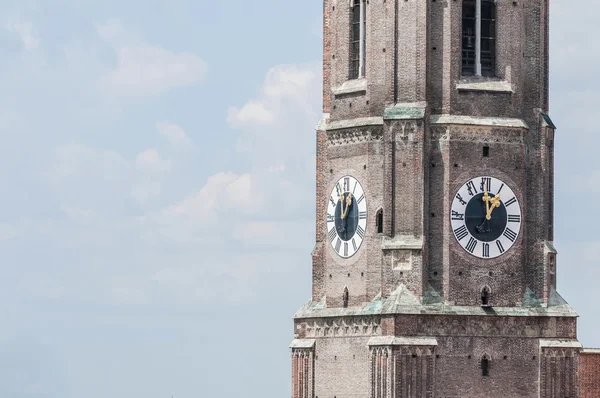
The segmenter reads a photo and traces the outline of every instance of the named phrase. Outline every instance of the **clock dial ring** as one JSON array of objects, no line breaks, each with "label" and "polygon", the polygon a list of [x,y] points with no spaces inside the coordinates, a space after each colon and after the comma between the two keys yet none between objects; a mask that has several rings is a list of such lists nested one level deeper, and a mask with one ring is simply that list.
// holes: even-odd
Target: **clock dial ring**
[{"label": "clock dial ring", "polygon": [[367,202],[364,190],[359,181],[354,177],[350,175],[346,175],[339,179],[334,185],[328,200],[326,225],[327,229],[328,239],[333,250],[342,258],[350,258],[358,252],[365,238],[367,226]]},{"label": "clock dial ring", "polygon": [[489,176],[478,176],[467,181],[459,188],[452,200],[450,216],[451,220],[451,227],[456,240],[463,249],[475,257],[483,259],[490,259],[500,257],[509,251],[517,241],[521,229],[522,217],[520,204],[517,196],[509,185],[500,179]]}]

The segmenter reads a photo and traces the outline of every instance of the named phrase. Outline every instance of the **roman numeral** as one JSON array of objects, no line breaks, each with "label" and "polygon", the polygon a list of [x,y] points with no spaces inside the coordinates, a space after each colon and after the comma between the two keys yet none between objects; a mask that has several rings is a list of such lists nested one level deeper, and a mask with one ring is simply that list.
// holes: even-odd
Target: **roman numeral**
[{"label": "roman numeral", "polygon": [[330,197],[330,202],[334,208],[336,208],[336,204],[337,206],[335,199],[334,201],[333,197]]},{"label": "roman numeral", "polygon": [[453,210],[452,211],[452,220],[459,220],[464,221],[464,214],[459,213]]},{"label": "roman numeral", "polygon": [[358,205],[359,204],[364,200],[364,193],[357,201]]},{"label": "roman numeral", "polygon": [[337,184],[336,182],[336,188],[338,195],[338,197],[341,197],[343,193],[342,189],[341,188],[339,181]]},{"label": "roman numeral", "polygon": [[354,251],[357,251],[357,247],[355,239],[353,237],[352,242],[352,243]]},{"label": "roman numeral", "polygon": [[512,222],[519,223],[521,222],[521,216],[519,215],[508,215],[508,222]]},{"label": "roman numeral", "polygon": [[475,184],[471,181],[470,180],[467,184],[467,189],[470,196],[473,196],[478,193],[477,188],[476,190]]},{"label": "roman numeral", "polygon": [[482,248],[482,255],[484,258],[488,258],[490,257],[489,248],[489,243],[483,243]]},{"label": "roman numeral", "polygon": [[359,224],[356,231],[356,233],[359,235],[361,239],[364,238],[365,234],[365,231]]},{"label": "roman numeral", "polygon": [[497,193],[497,194],[501,194],[500,193],[502,190],[504,186],[504,183],[503,183]]},{"label": "roman numeral", "polygon": [[338,238],[336,242],[335,248],[336,252],[340,253],[341,245],[342,242],[340,238],[338,236]]},{"label": "roman numeral", "polygon": [[502,241],[497,240],[496,243],[499,250],[501,254],[505,252],[505,250],[501,242]]},{"label": "roman numeral", "polygon": [[344,244],[344,256],[347,257],[348,255],[348,244],[346,241]]},{"label": "roman numeral", "polygon": [[460,194],[457,194],[456,197],[462,205],[466,205],[467,204],[465,200],[464,200]]},{"label": "roman numeral", "polygon": [[334,225],[328,233],[329,241],[332,242],[334,242],[333,241],[337,235],[337,233],[335,225]]},{"label": "roman numeral", "polygon": [[367,217],[367,212],[365,211],[361,211],[363,212],[359,212],[359,219],[366,219]]},{"label": "roman numeral", "polygon": [[508,207],[516,202],[516,198],[514,196],[513,198],[509,200],[509,201],[505,203],[505,207]]},{"label": "roman numeral", "polygon": [[335,220],[335,216],[330,214],[328,214],[327,217],[327,223],[334,222]]},{"label": "roman numeral", "polygon": [[508,228],[504,231],[503,235],[508,238],[511,242],[514,242],[517,237],[517,234],[509,228]]},{"label": "roman numeral", "polygon": [[491,178],[489,177],[482,177],[481,181],[481,185],[480,190],[490,192],[491,190]]},{"label": "roman numeral", "polygon": [[355,181],[355,184],[352,192],[354,195],[357,185],[358,185],[358,181]]},{"label": "roman numeral", "polygon": [[350,189],[350,181],[349,177],[345,177],[344,180],[344,192],[348,192]]},{"label": "roman numeral", "polygon": [[473,253],[478,243],[478,241],[472,237],[471,237],[465,249],[471,253]]},{"label": "roman numeral", "polygon": [[464,225],[454,230],[457,240],[461,240],[468,235],[468,231],[465,225]]}]

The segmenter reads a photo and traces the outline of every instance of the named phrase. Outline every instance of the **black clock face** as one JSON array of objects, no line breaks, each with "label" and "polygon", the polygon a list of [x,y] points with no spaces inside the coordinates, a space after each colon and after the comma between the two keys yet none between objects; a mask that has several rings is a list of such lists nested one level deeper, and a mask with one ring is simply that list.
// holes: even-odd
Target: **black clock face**
[{"label": "black clock face", "polygon": [[367,212],[366,200],[364,191],[357,179],[351,176],[344,176],[335,185],[330,195],[327,213],[327,222],[328,238],[333,249],[341,258],[348,258],[357,253],[361,246],[366,234]]},{"label": "black clock face", "polygon": [[[487,215],[486,202],[483,200],[484,194],[483,192],[474,196],[468,203],[465,210],[465,224],[470,234],[479,241],[486,242],[491,242],[497,240],[503,233],[507,225],[507,213],[505,205],[500,201],[500,206],[494,209],[488,220],[486,216]],[[492,200],[497,196],[493,194],[487,194]]]},{"label": "black clock face", "polygon": [[458,191],[453,199],[451,211],[451,224],[455,237],[462,248],[474,256],[484,259],[498,257],[504,254],[516,243],[520,230],[522,219],[520,205],[516,195],[510,187],[502,181],[493,177],[484,176],[474,178],[466,182]]},{"label": "black clock face", "polygon": [[349,241],[355,234],[357,230],[359,218],[358,217],[358,206],[356,202],[353,198],[351,192],[347,192],[342,194],[337,203],[335,213],[335,226],[339,237],[345,242]]}]

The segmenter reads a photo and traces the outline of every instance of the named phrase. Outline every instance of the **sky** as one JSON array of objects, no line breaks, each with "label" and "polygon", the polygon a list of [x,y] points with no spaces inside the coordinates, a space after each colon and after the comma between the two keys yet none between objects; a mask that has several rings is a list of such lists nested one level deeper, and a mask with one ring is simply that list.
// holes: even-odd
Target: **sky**
[{"label": "sky", "polygon": [[[321,2],[314,1],[298,6],[285,1],[129,0],[0,0],[0,204],[0,396],[9,398],[240,397],[278,398],[289,395],[291,374],[288,345],[293,337],[292,314],[310,298],[311,255],[314,239],[315,132],[321,107]],[[587,346],[600,347],[600,311],[596,297],[600,252],[596,197],[600,194],[600,167],[595,149],[600,143],[595,114],[600,93],[597,64],[600,3],[578,0],[551,0],[551,117],[558,128],[556,142],[556,237],[559,291],[579,313],[579,338]]]}]

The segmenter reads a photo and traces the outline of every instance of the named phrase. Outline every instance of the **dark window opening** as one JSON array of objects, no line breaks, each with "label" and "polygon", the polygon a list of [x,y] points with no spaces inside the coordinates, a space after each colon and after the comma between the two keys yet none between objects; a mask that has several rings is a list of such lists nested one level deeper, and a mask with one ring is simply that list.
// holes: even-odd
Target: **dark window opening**
[{"label": "dark window opening", "polygon": [[383,233],[383,210],[380,209],[377,213],[376,216],[376,223],[377,233]]},{"label": "dark window opening", "polygon": [[476,9],[475,0],[463,0],[462,25],[462,74],[467,76],[475,74],[475,55],[476,47],[475,43],[476,39]]},{"label": "dark window opening", "polygon": [[484,287],[481,292],[481,300],[482,306],[489,306],[490,296],[489,298],[490,294],[489,289],[486,287]]},{"label": "dark window opening", "polygon": [[[496,48],[496,10],[494,0],[479,0],[481,5],[480,35],[477,34],[477,0],[463,0],[462,21],[462,75],[467,76],[479,75],[489,77],[495,76]],[[478,49],[477,45],[478,40],[480,45]]]},{"label": "dark window opening", "polygon": [[347,287],[344,289],[343,296],[343,306],[344,308],[348,308],[349,294]]},{"label": "dark window opening", "polygon": [[483,157],[489,157],[490,150],[489,146],[484,146],[483,149]]},{"label": "dark window opening", "polygon": [[[361,4],[364,0],[353,0],[351,13],[351,17],[350,52],[350,79],[356,79],[365,75],[365,66],[366,57],[365,53],[366,43],[366,16],[364,4]],[[361,41],[361,35],[362,37],[362,44]]]},{"label": "dark window opening", "polygon": [[488,357],[484,355],[484,356],[481,361],[482,376],[484,377],[488,377],[489,375],[489,361]]},{"label": "dark window opening", "polygon": [[482,11],[481,26],[481,72],[483,76],[495,76],[496,33],[496,15],[495,0],[481,0]]}]

